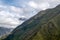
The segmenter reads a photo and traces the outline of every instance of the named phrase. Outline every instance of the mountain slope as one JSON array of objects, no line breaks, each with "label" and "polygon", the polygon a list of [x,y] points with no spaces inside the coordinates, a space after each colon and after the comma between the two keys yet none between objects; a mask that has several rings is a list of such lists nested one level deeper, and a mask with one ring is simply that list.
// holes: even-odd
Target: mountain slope
[{"label": "mountain slope", "polygon": [[45,24],[41,26],[41,27],[37,33],[28,40],[60,40],[60,13],[59,15],[55,17]]},{"label": "mountain slope", "polygon": [[10,28],[0,27],[0,37],[6,34],[11,32],[12,28]]},{"label": "mountain slope", "polygon": [[[44,11],[39,12],[38,14],[26,21],[21,25],[20,25],[15,29],[14,29],[10,35],[5,39],[4,40],[54,40],[53,38],[52,37],[52,36],[56,35],[53,33],[57,33],[55,34],[57,35],[60,35],[60,33],[59,32],[60,30],[57,31],[56,32],[55,29],[58,30],[56,29],[59,28],[60,28],[59,25],[57,28],[55,28],[55,26],[54,22],[50,21],[52,22],[49,21],[53,19],[60,14],[60,5],[58,5],[58,6],[52,9],[48,9]],[[57,40],[58,39],[59,40],[59,38],[60,36],[58,37],[56,36],[56,38],[55,40]],[[59,19],[58,17],[57,22]],[[60,16],[59,15],[59,17],[60,17]],[[60,23],[60,22],[59,21],[59,23]],[[57,23],[56,22],[56,24],[57,24]],[[41,36],[38,36],[39,35]],[[46,36],[46,37],[45,38],[45,36]]]}]

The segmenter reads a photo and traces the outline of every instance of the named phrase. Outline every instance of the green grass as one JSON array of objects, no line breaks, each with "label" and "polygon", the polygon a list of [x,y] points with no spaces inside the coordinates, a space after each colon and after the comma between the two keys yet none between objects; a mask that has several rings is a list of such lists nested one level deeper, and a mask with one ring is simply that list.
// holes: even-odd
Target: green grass
[{"label": "green grass", "polygon": [[[60,15],[57,16],[49,21],[47,24],[42,25],[38,33],[28,40],[60,40]],[[51,23],[51,24],[50,25],[50,23]]]}]

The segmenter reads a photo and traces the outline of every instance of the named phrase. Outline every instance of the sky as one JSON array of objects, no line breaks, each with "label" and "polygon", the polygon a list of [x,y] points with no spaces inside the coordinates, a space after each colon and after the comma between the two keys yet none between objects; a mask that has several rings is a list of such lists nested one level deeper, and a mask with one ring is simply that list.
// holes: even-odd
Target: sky
[{"label": "sky", "polygon": [[[60,5],[60,1],[58,0],[0,0],[0,27],[12,28],[16,28],[17,26],[22,24],[23,22],[27,20],[38,13],[39,11],[48,9],[49,8],[53,8],[57,6],[59,3]],[[25,18],[26,20],[24,20]]]}]

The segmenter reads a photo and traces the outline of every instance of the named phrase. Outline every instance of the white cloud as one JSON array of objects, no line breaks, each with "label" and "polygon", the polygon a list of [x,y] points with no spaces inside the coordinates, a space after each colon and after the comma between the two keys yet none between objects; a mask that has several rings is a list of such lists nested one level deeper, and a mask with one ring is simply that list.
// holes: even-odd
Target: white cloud
[{"label": "white cloud", "polygon": [[16,6],[11,6],[9,7],[12,12],[19,13],[23,13],[23,9],[22,8],[14,7]]},{"label": "white cloud", "polygon": [[13,15],[7,12],[3,11],[1,12],[0,13],[0,24],[8,25],[12,27],[12,26],[16,26],[20,23],[19,20],[16,19],[12,17]]},{"label": "white cloud", "polygon": [[50,7],[49,3],[44,2],[42,3],[38,3],[34,1],[31,1],[27,4],[30,6],[36,9],[45,10]]},{"label": "white cloud", "polygon": [[48,0],[54,2],[59,2],[60,0]]},{"label": "white cloud", "polygon": [[[1,5],[0,8],[0,26],[4,26],[8,28],[15,28],[17,26],[23,22],[22,20],[21,23],[18,19],[19,16],[20,18],[19,14],[23,12],[22,11],[20,8],[12,6],[5,6],[5,7]],[[11,13],[11,11],[12,11],[12,12]],[[9,26],[10,27],[8,27],[8,26]]]},{"label": "white cloud", "polygon": [[40,3],[38,6],[38,8],[42,9],[40,10],[45,10],[50,7],[49,3]]},{"label": "white cloud", "polygon": [[7,11],[3,11],[5,10],[1,11],[0,12],[0,16],[3,17],[13,17],[15,16]]},{"label": "white cloud", "polygon": [[15,18],[12,18],[0,17],[1,19],[0,18],[0,23],[4,23],[2,24],[7,23],[5,24],[15,25],[19,24],[19,21],[14,19]]},{"label": "white cloud", "polygon": [[34,8],[37,8],[38,5],[33,1],[31,1],[27,4],[30,6]]},{"label": "white cloud", "polygon": [[[12,7],[11,5],[2,5],[0,0],[0,2],[1,6],[0,4],[0,24],[1,22],[2,26],[6,26],[9,25],[7,26],[12,25],[18,25],[19,24],[23,22],[24,21],[20,21],[20,23],[19,22],[19,20],[16,20],[21,17],[24,18],[29,18],[34,15],[38,13],[37,12],[42,10],[46,10],[46,9],[51,7],[51,8],[56,6],[56,5],[60,3],[60,1],[58,0],[31,0],[27,1],[27,0],[23,2],[21,1],[23,0],[19,1],[21,0],[17,0],[12,4]],[[14,7],[13,4],[15,5],[16,4],[16,6],[15,6]],[[12,26],[10,27],[14,27],[16,26]],[[21,5],[22,8],[20,8]],[[18,6],[20,7],[17,7]],[[36,12],[36,10],[37,10],[37,11]]]}]

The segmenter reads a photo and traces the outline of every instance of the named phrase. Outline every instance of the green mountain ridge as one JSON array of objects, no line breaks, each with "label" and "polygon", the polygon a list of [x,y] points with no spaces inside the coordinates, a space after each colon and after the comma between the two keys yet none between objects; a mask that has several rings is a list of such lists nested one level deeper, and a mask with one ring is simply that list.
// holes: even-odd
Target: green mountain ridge
[{"label": "green mountain ridge", "polygon": [[48,9],[43,11],[41,11],[37,14],[28,20],[26,21],[21,25],[20,25],[12,31],[12,33],[6,38],[3,40],[60,40],[60,23],[59,25],[60,21],[60,17],[59,19],[60,15],[60,5],[58,5],[58,6],[52,9]]}]

